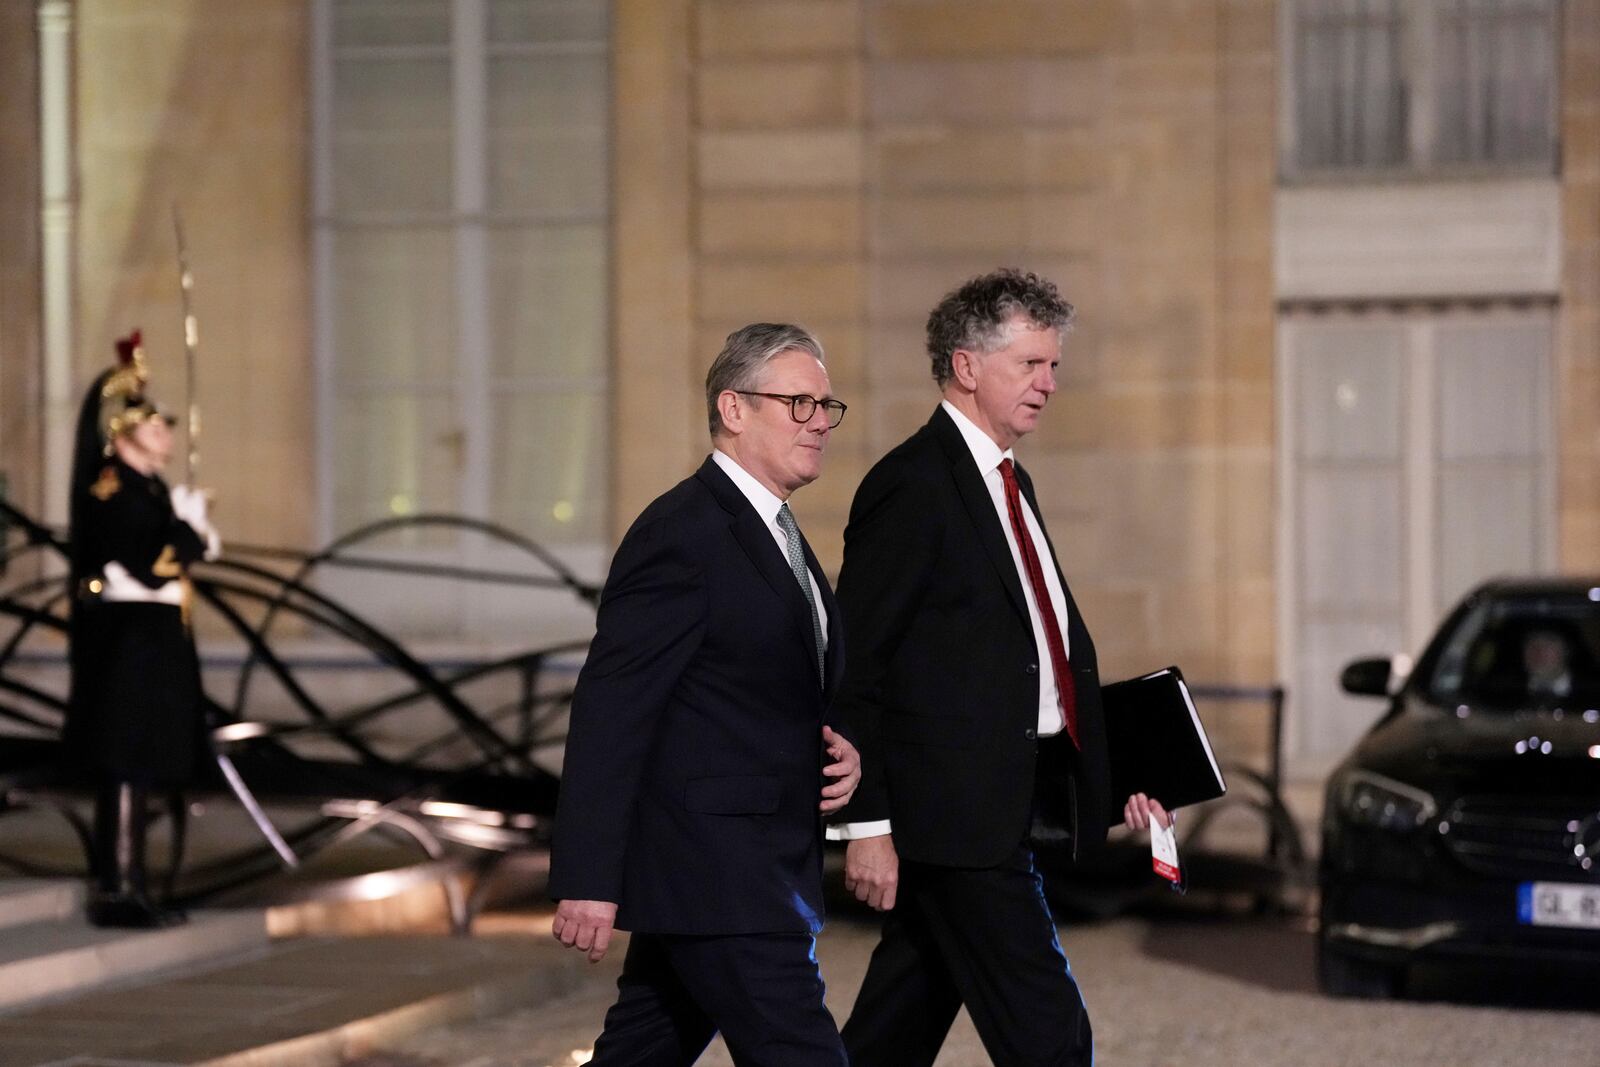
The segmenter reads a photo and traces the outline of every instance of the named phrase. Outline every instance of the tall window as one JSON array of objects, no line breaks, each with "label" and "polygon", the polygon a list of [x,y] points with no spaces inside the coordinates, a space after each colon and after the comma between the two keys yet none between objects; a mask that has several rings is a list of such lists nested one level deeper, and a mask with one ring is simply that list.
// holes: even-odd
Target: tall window
[{"label": "tall window", "polygon": [[1284,138],[1284,170],[1289,176],[1315,176],[1341,172],[1477,170],[1551,172],[1556,164],[1556,109],[1559,0],[1290,0],[1285,26],[1291,122]]},{"label": "tall window", "polygon": [[606,475],[608,100],[608,6],[605,0],[314,0],[314,241],[322,525],[327,536],[391,515],[443,510],[486,517],[553,546],[597,545],[603,537]]},{"label": "tall window", "polygon": [[1551,407],[1552,320],[1548,310],[1434,314],[1292,315],[1282,325],[1284,520],[1280,535],[1286,557],[1287,625],[1299,756],[1314,759],[1341,754],[1370,723],[1374,708],[1341,695],[1336,684],[1342,664],[1361,655],[1417,651],[1446,610],[1474,585],[1496,575],[1546,571],[1555,559],[1554,422]]}]

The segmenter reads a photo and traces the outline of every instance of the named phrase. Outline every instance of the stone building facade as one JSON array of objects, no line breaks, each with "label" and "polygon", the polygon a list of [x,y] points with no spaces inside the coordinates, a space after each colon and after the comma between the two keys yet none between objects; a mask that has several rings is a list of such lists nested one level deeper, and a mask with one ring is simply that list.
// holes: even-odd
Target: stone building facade
[{"label": "stone building facade", "polygon": [[[1019,451],[1039,485],[1048,525],[1111,676],[1179,662],[1194,680],[1254,687],[1293,675],[1283,647],[1280,287],[1275,275],[1284,4],[1259,0],[612,0],[610,9],[609,543],[646,501],[694,467],[706,448],[701,377],[725,333],[748,320],[796,319],[823,337],[837,394],[851,405],[822,480],[796,497],[796,511],[826,566],[837,568],[850,495],[871,461],[925,420],[936,400],[921,342],[922,319],[938,297],[969,274],[1011,263],[1051,275],[1078,309],[1051,412]],[[225,525],[251,542],[307,544],[318,535],[313,330],[310,52],[319,0],[0,0],[0,283],[0,435],[13,497],[60,519],[61,452],[77,393],[122,330],[140,322],[156,350],[180,344],[169,213],[181,202],[199,277],[206,412],[205,479],[217,488]],[[1553,390],[1557,414],[1556,567],[1600,568],[1600,0],[1568,0],[1561,8],[1559,223]],[[71,166],[50,183],[52,154],[67,152]],[[1239,736],[1261,736],[1247,715]]]}]

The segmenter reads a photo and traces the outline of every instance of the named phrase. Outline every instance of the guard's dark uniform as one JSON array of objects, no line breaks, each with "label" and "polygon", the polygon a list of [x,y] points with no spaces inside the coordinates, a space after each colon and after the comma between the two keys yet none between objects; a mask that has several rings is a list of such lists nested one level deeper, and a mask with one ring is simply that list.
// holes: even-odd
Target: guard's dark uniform
[{"label": "guard's dark uniform", "polygon": [[135,337],[117,343],[123,364],[95,378],[80,411],[70,519],[72,552],[71,691],[65,734],[68,752],[99,781],[96,811],[96,892],[89,907],[91,920],[103,925],[164,925],[182,917],[153,905],[146,896],[144,862],[146,807],[150,789],[177,789],[191,781],[205,749],[198,659],[185,616],[187,566],[207,555],[208,538],[175,514],[172,492],[158,474],[142,474],[115,453],[114,440],[146,419],[165,418],[144,395],[145,376]]},{"label": "guard's dark uniform", "polygon": [[144,476],[116,457],[105,460],[100,477],[81,506],[81,523],[74,529],[74,553],[84,569],[74,616],[72,697],[67,736],[71,750],[97,770],[143,786],[181,786],[192,780],[201,746],[200,690],[195,647],[178,604],[105,600],[103,577],[107,563],[119,563],[132,578],[153,591],[181,578],[183,568],[204,556],[205,544],[197,533],[174,515],[168,487],[159,476]]}]

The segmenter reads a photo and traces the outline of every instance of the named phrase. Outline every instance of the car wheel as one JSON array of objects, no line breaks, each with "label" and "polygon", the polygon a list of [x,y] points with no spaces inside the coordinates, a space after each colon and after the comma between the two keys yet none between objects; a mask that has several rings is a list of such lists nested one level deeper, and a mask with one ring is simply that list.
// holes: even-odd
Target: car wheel
[{"label": "car wheel", "polygon": [[1405,965],[1384,964],[1348,954],[1328,944],[1325,938],[1319,937],[1317,944],[1317,969],[1320,988],[1329,995],[1341,997],[1373,999],[1384,999],[1396,997],[1402,989]]}]

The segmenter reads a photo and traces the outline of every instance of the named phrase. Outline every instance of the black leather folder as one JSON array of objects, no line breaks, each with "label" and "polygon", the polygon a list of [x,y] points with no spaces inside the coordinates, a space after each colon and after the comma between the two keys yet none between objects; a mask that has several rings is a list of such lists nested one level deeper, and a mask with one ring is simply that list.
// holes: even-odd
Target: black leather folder
[{"label": "black leather folder", "polygon": [[1226,793],[1226,784],[1180,670],[1174,665],[1148,675],[1103,686],[1102,695],[1111,765],[1113,796],[1122,800],[1135,793],[1144,793],[1171,810],[1219,797]]}]

